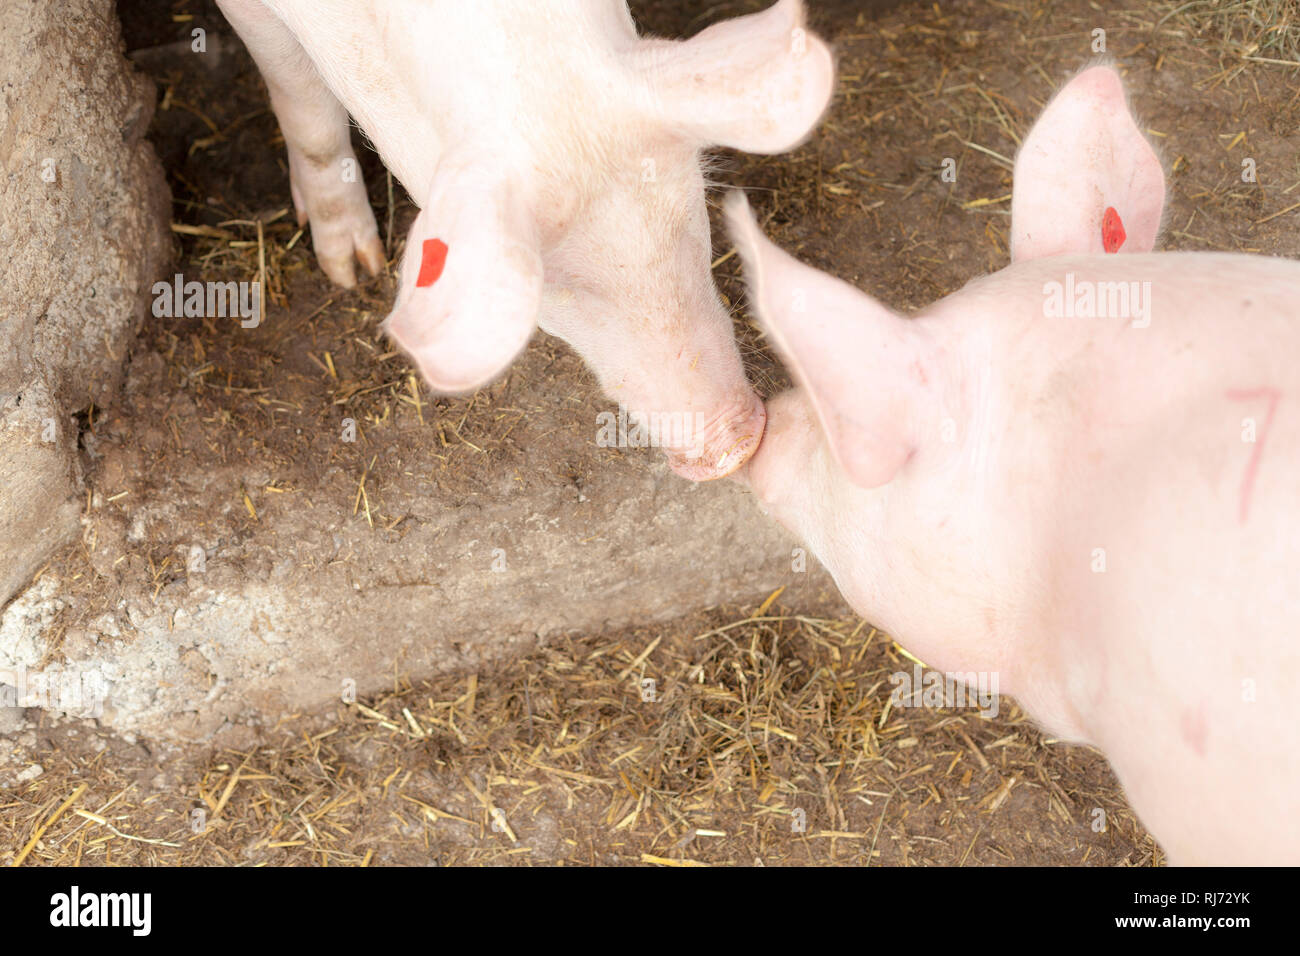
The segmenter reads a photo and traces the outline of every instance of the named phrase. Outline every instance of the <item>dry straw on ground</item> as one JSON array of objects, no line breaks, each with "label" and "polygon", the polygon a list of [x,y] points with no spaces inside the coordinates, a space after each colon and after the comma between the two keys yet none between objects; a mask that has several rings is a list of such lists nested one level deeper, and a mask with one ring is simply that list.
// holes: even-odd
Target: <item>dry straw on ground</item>
[{"label": "dry straw on ground", "polygon": [[[558,644],[498,672],[412,685],[398,679],[391,694],[349,705],[324,720],[287,716],[266,746],[185,767],[179,794],[160,781],[141,783],[140,757],[115,750],[80,765],[53,752],[41,777],[14,790],[0,807],[1,845],[15,848],[24,864],[141,864],[602,863],[714,864],[1032,863],[1063,854],[1077,862],[1149,864],[1157,850],[1140,831],[1099,758],[1084,749],[1044,742],[1018,709],[987,721],[971,711],[890,706],[890,674],[913,667],[893,643],[861,622],[831,621],[779,613],[776,603],[731,620],[715,612],[675,627]],[[1090,827],[1097,809],[1107,812],[1105,833]],[[1016,819],[1032,821],[1032,835],[1005,827]]]}]

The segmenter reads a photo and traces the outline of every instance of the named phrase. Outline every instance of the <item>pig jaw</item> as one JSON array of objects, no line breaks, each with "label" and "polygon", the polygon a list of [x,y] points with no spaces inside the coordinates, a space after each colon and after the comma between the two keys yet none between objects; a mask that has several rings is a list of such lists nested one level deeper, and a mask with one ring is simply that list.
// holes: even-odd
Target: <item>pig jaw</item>
[{"label": "pig jaw", "polygon": [[[655,423],[653,445],[665,453],[670,470],[682,477],[699,483],[725,477],[742,467],[759,448],[766,426],[767,414],[763,402],[748,383],[731,332],[730,320],[718,309],[717,321],[687,323],[688,344],[671,355],[653,358],[661,350],[648,348],[640,354],[628,353],[638,366],[618,378],[601,376],[607,392],[628,409],[630,418]],[[592,366],[605,373],[613,371],[592,358]]]},{"label": "pig jaw", "polygon": [[699,338],[700,326],[686,325],[693,337],[690,346],[665,357],[657,348],[636,349],[628,340],[620,341],[617,355],[605,350],[591,353],[574,346],[597,372],[604,392],[625,410],[629,428],[638,427],[640,439],[630,445],[657,447],[666,457],[670,469],[679,476],[698,483],[723,478],[742,468],[760,446],[766,426],[767,414],[763,403],[745,378],[739,356],[731,339],[729,322],[713,337]]},{"label": "pig jaw", "polygon": [[[639,437],[630,446],[660,448],[674,473],[693,482],[724,478],[743,466],[758,449],[766,427],[766,409],[747,379],[732,334],[731,321],[719,304],[666,326],[645,323],[642,315],[622,304],[564,289],[549,289],[544,299],[542,329],[567,341],[596,374],[604,394],[619,405],[620,414]],[[591,316],[608,315],[606,322],[592,323]]]},{"label": "pig jaw", "polygon": [[718,306],[718,317],[678,323],[671,329],[643,326],[638,315],[615,311],[606,323],[594,323],[565,318],[577,311],[593,315],[619,308],[564,289],[548,289],[543,299],[542,329],[567,341],[596,374],[605,395],[617,402],[629,425],[638,427],[641,438],[631,444],[661,448],[675,474],[696,482],[726,477],[742,467],[759,448],[766,426],[766,408],[747,380],[732,334],[730,319]]}]

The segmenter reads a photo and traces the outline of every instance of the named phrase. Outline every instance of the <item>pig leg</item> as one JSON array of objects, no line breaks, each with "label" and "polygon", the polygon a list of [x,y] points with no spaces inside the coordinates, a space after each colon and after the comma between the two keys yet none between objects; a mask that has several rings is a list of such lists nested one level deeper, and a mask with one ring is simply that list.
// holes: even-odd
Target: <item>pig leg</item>
[{"label": "pig leg", "polygon": [[290,169],[291,192],[300,225],[311,224],[313,246],[322,269],[335,282],[348,288],[355,285],[354,256],[373,275],[384,269],[386,258],[350,139],[348,114],[325,84],[309,57],[288,28],[259,0],[218,0],[218,5],[245,44],[264,77],[286,144]]}]

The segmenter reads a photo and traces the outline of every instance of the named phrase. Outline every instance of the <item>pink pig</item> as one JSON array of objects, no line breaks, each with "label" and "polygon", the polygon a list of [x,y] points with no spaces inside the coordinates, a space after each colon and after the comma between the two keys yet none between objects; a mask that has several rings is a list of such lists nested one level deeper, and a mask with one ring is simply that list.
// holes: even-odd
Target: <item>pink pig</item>
[{"label": "pink pig", "polygon": [[310,221],[317,258],[332,280],[353,285],[355,256],[373,274],[386,260],[349,139],[349,113],[372,140],[387,165],[422,207],[407,240],[397,301],[386,327],[437,391],[468,391],[496,377],[526,345],[536,325],[568,342],[592,367],[605,391],[640,422],[662,418],[690,425],[673,433],[668,462],[679,474],[698,480],[720,477],[741,465],[756,448],[764,426],[764,409],[745,377],[727,311],[718,300],[710,272],[711,247],[699,150],[711,143],[764,154],[790,149],[806,136],[827,106],[834,80],[828,47],[805,31],[802,0],[783,0],[764,12],[717,24],[685,43],[639,37],[624,0],[218,0],[266,79],[288,150],[292,192],[300,223]]},{"label": "pink pig", "polygon": [[1132,121],[1118,74],[1099,66],[1077,75],[1050,104],[1026,140],[1015,165],[1011,263],[906,320],[854,288],[793,260],[764,239],[739,196],[728,197],[728,216],[747,270],[754,307],[802,386],[769,402],[767,436],[740,476],[765,509],[816,551],[851,604],[932,667],[962,674],[993,674],[1052,735],[1096,745],[1108,756],[1138,813],[1177,864],[1300,863],[1300,729],[1293,713],[1300,663],[1300,262],[1218,253],[1152,252],[1165,195],[1160,163]]}]

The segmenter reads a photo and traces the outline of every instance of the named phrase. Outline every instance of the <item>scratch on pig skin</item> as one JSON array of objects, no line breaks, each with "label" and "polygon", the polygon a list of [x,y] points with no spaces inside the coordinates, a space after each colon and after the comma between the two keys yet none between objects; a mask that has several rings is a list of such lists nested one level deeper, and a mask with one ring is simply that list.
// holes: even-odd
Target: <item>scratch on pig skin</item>
[{"label": "scratch on pig skin", "polygon": [[921,386],[928,386],[929,382],[928,376],[920,361],[918,360],[913,363],[913,371]]},{"label": "scratch on pig skin", "polygon": [[1195,753],[1199,756],[1204,757],[1207,749],[1208,727],[1205,709],[1203,702],[1194,709],[1185,709],[1181,715],[1180,724],[1181,735]]},{"label": "scratch on pig skin", "polygon": [[1239,509],[1239,523],[1245,524],[1248,515],[1251,495],[1262,455],[1263,447],[1269,429],[1272,423],[1277,405],[1281,398],[1281,391],[1273,387],[1264,387],[1251,390],[1231,389],[1226,392],[1227,399],[1234,401],[1250,401],[1260,399],[1267,399],[1269,403],[1265,420],[1256,437],[1255,447],[1251,455],[1241,487]]}]

